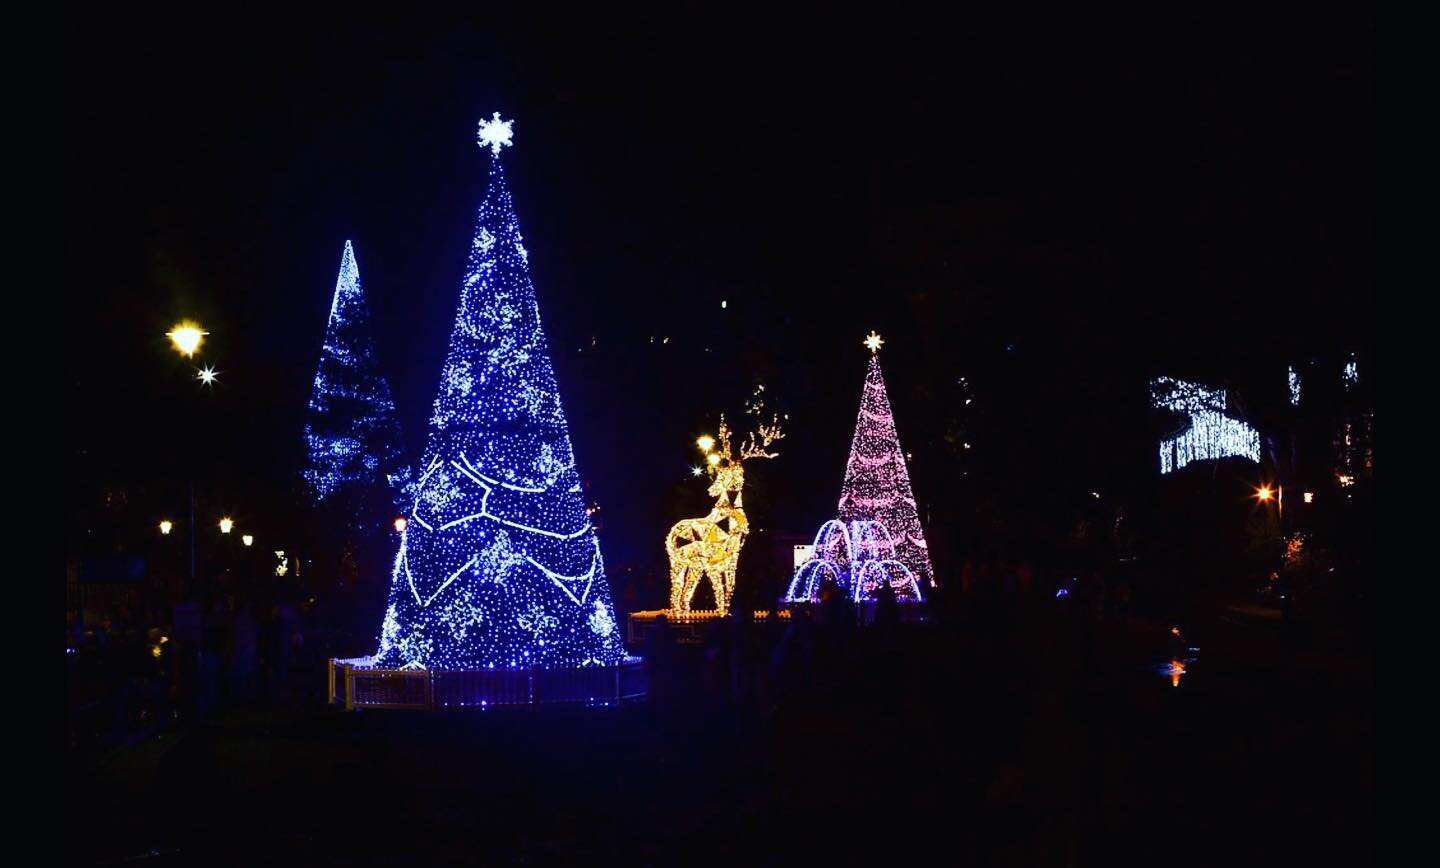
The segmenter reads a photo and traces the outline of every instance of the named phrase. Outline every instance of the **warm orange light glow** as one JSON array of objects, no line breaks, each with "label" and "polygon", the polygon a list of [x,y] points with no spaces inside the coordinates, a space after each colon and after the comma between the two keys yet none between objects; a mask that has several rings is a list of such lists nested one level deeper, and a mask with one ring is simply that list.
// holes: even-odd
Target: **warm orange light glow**
[{"label": "warm orange light glow", "polygon": [[1348,487],[1353,485],[1354,480],[1352,476],[1344,474],[1337,475],[1339,484],[1343,487]]},{"label": "warm orange light glow", "polygon": [[178,324],[167,334],[178,351],[188,357],[193,356],[208,333],[192,322],[187,321]]},{"label": "warm orange light glow", "polygon": [[718,465],[721,460],[721,456],[717,453],[711,452],[707,457],[707,462],[712,466]]},{"label": "warm orange light glow", "polygon": [[1314,493],[1308,491],[1303,493],[1303,497],[1304,503],[1308,504],[1313,503],[1314,497]]},{"label": "warm orange light glow", "polygon": [[715,444],[714,438],[707,434],[700,437],[696,440],[697,445],[704,453],[708,454],[712,451]]},{"label": "warm orange light glow", "polygon": [[1170,671],[1172,682],[1172,687],[1178,687],[1180,682],[1181,677],[1185,674],[1185,666],[1180,660],[1172,660]]},{"label": "warm orange light glow", "polygon": [[231,533],[234,525],[233,520],[228,517],[223,517],[219,523],[219,528],[222,533],[227,534]]},{"label": "warm orange light glow", "polygon": [[1181,634],[1180,628],[1176,627],[1172,627],[1170,631],[1173,636],[1179,637]]},{"label": "warm orange light glow", "polygon": [[242,542],[244,546],[248,547],[253,546],[254,542],[254,536],[247,534],[242,536]]},{"label": "warm orange light glow", "polygon": [[169,535],[173,527],[173,523],[168,520],[162,520],[159,524],[159,528],[162,535]]},{"label": "warm orange light glow", "polygon": [[1273,495],[1272,489],[1267,486],[1262,486],[1257,491],[1256,495],[1259,500],[1263,502],[1271,499]]},{"label": "warm orange light glow", "polygon": [[408,520],[403,516],[399,516],[394,519],[393,526],[396,532],[403,533],[408,526]]}]

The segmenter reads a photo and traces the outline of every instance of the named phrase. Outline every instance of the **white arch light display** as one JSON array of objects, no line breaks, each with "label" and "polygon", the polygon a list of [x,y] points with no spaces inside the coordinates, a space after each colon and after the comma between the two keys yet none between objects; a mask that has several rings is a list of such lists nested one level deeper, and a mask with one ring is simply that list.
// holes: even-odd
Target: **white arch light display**
[{"label": "white arch light display", "polygon": [[1226,414],[1227,404],[1225,390],[1209,388],[1195,383],[1160,376],[1151,382],[1152,406],[1189,416],[1188,426],[1173,436],[1162,440],[1159,447],[1161,474],[1167,474],[1180,469],[1193,462],[1231,457],[1242,457],[1258,463],[1260,459],[1260,440],[1258,432],[1251,426]]},{"label": "white arch light display", "polygon": [[895,557],[895,545],[887,528],[880,521],[856,520],[849,523],[833,519],[821,526],[815,537],[812,557],[797,569],[785,596],[786,602],[818,602],[823,585],[827,577],[857,602],[873,599],[882,583],[888,583],[895,591],[897,600],[903,602],[924,602],[920,584],[912,571]]}]

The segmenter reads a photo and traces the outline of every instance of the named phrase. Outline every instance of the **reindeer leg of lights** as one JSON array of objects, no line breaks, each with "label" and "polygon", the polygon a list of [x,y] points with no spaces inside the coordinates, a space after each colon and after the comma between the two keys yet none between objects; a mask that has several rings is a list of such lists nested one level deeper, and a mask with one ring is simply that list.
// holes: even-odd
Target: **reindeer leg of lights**
[{"label": "reindeer leg of lights", "polygon": [[670,563],[671,611],[677,613],[688,613],[703,567],[701,560],[705,546],[702,533],[697,527],[698,520],[687,519],[676,524],[668,534],[666,544]]},{"label": "reindeer leg of lights", "polygon": [[718,609],[722,615],[728,613],[734,595],[738,558],[748,531],[748,523],[743,510],[736,508],[731,513],[721,561],[717,566],[716,574],[712,576],[712,585],[715,590]]}]

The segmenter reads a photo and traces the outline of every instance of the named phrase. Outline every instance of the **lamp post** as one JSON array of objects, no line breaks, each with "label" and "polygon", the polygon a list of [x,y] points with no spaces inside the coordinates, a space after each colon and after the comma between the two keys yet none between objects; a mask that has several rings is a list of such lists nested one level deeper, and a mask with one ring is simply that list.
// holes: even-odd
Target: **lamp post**
[{"label": "lamp post", "polygon": [[[1276,489],[1267,484],[1263,484],[1255,491],[1255,497],[1257,501],[1266,514],[1266,523],[1269,524],[1268,518],[1270,513],[1269,506],[1272,502],[1277,502],[1277,496]],[[1277,528],[1278,526],[1278,515],[1277,517]]]},{"label": "lamp post", "polygon": [[[184,600],[198,591],[196,542],[197,530],[195,494],[196,446],[194,437],[186,437],[186,455],[188,522],[188,586],[174,604],[173,636],[177,641],[177,651],[173,658],[172,676],[176,695],[194,700],[199,694],[195,691],[201,660],[202,623],[200,602]],[[182,321],[166,334],[176,352],[188,360],[193,359],[208,332],[192,321]],[[206,386],[214,386],[213,369],[207,379],[204,370],[197,372],[197,378]]]},{"label": "lamp post", "polygon": [[[186,320],[179,323],[166,334],[176,352],[188,359],[193,357],[209,333],[194,322]],[[194,482],[194,458],[192,445],[188,459],[187,490],[188,512],[188,577],[192,590],[196,582],[196,528]],[[212,385],[215,378],[214,371],[208,368],[201,371],[198,377],[204,385]]]}]

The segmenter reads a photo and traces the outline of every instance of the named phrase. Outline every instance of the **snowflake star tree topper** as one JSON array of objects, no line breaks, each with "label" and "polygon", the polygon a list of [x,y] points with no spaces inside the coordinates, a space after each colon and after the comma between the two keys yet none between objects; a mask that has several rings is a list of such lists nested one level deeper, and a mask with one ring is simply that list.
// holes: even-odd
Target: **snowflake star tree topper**
[{"label": "snowflake star tree topper", "polygon": [[874,354],[880,349],[884,342],[880,335],[873,330],[869,334],[862,343]]},{"label": "snowflake star tree topper", "polygon": [[493,155],[498,155],[502,147],[513,145],[513,121],[502,120],[498,112],[494,112],[491,120],[480,120],[477,136],[477,145],[490,147]]}]

